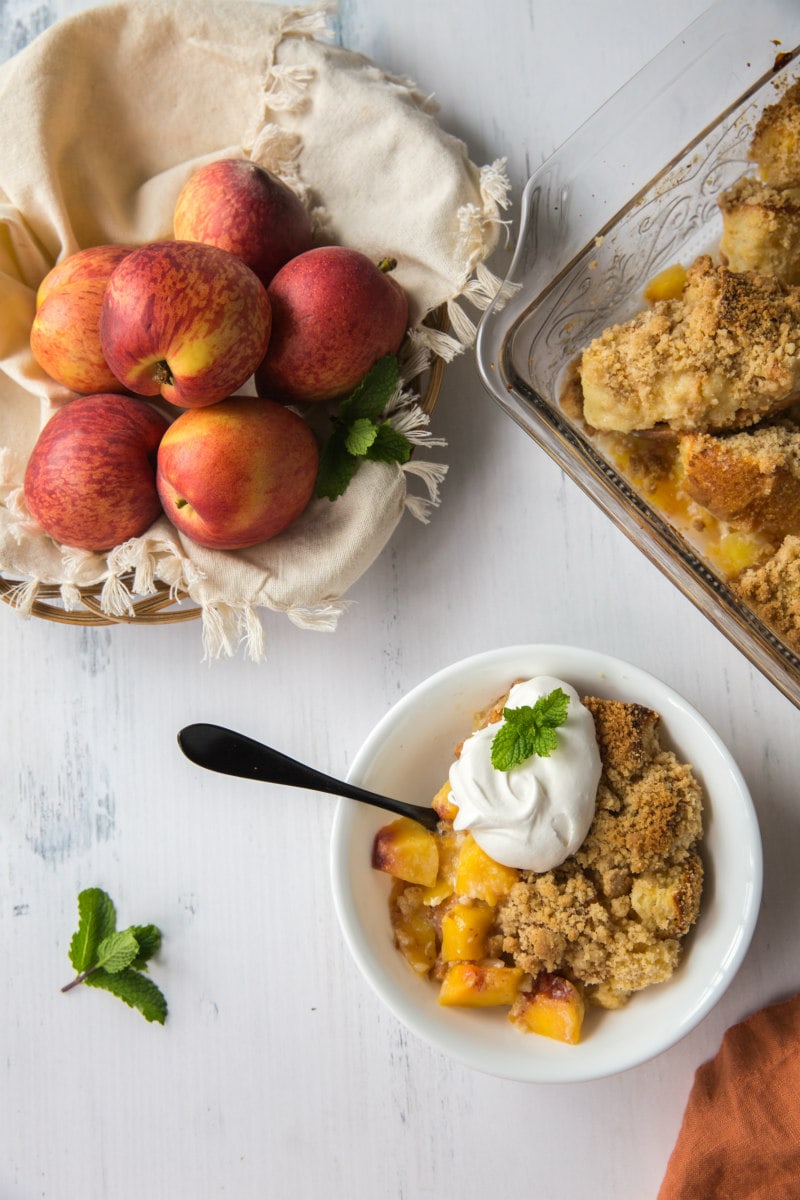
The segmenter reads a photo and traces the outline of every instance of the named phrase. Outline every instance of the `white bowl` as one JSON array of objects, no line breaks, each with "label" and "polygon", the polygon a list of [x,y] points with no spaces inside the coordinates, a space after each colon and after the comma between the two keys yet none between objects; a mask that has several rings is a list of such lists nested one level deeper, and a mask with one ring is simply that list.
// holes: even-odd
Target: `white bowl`
[{"label": "white bowl", "polygon": [[515,678],[547,673],[571,683],[580,693],[644,704],[662,714],[662,742],[692,766],[705,794],[703,855],[706,880],[698,922],[687,938],[682,962],[670,981],[635,994],[624,1008],[611,1012],[589,1007],[580,1044],[572,1046],[520,1031],[509,1023],[506,1010],[441,1007],[434,984],[415,975],[393,944],[388,908],[390,877],[371,867],[371,846],[376,831],[392,816],[349,799],[340,801],[335,814],[331,852],[332,887],[337,914],[347,944],[363,975],[397,1018],[421,1039],[465,1065],[494,1075],[525,1082],[571,1082],[599,1078],[631,1068],[666,1050],[693,1029],[725,992],[740,965],[751,940],[761,897],[762,855],[759,828],[747,785],[728,751],[702,716],[665,684],[636,667],[598,652],[553,645],[523,645],[482,653],[444,669],[414,688],[383,717],[357,754],[348,777],[365,788],[426,805],[446,778],[455,745],[470,731],[473,714],[503,692]]}]

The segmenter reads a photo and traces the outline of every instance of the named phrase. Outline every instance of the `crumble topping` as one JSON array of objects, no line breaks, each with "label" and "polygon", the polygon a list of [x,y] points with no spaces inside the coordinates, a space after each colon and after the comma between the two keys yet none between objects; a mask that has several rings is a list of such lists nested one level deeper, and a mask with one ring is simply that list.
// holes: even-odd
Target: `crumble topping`
[{"label": "crumble topping", "polygon": [[768,624],[779,630],[787,643],[796,653],[800,653],[800,536],[791,535],[786,537],[775,553],[762,563],[744,571],[732,584],[734,591]]},{"label": "crumble topping", "polygon": [[532,976],[542,971],[557,972],[583,984],[587,1000],[605,1007],[619,1007],[631,993],[670,977],[680,958],[681,940],[698,916],[704,869],[697,850],[702,834],[702,795],[691,768],[661,747],[658,736],[659,715],[641,706],[590,698],[583,700],[595,718],[603,766],[595,819],[582,848],[560,868],[540,875],[524,872],[498,910],[501,936],[498,948]]},{"label": "crumble topping", "polygon": [[719,246],[720,261],[734,272],[754,271],[775,276],[785,283],[795,285],[800,283],[800,188],[776,189],[753,177],[744,177],[718,197],[724,225]]},{"label": "crumble topping", "polygon": [[750,159],[758,165],[761,176],[765,182],[777,188],[786,188],[800,185],[800,80],[786,90],[776,103],[765,108],[756,126],[752,139],[749,154]]},{"label": "crumble topping", "polygon": [[706,254],[689,266],[682,296],[673,300],[662,300],[624,324],[610,326],[583,351],[580,368],[585,420],[596,429],[626,433],[664,425],[674,430],[718,430],[744,427],[791,404],[800,386],[800,289],[785,285],[773,276],[735,273],[714,263]]}]

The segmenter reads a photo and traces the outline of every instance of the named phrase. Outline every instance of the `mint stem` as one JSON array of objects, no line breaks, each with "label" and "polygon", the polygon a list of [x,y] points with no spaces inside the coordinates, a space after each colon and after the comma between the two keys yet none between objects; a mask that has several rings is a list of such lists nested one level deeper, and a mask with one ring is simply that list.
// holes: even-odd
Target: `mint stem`
[{"label": "mint stem", "polygon": [[100,969],[98,965],[82,972],[66,985],[61,988],[61,992],[64,993],[81,984],[91,975]]}]

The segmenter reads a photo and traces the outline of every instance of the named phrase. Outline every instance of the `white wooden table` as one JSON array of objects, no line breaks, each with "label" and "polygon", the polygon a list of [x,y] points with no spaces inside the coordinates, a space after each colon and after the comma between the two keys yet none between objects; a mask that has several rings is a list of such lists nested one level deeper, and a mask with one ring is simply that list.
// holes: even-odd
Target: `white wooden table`
[{"label": "white wooden table", "polygon": [[[441,503],[428,528],[407,517],[377,563],[351,592],[353,606],[334,635],[300,631],[279,616],[268,621],[269,661],[203,663],[199,627],[78,629],[0,611],[3,672],[0,819],[0,1200],[204,1200],[211,1197],[451,1200],[539,1190],[542,1180],[560,1196],[654,1200],[696,1067],[716,1051],[725,1028],[760,1005],[785,997],[800,986],[797,946],[800,894],[795,885],[800,837],[798,713],[485,396],[470,355],[448,368],[433,424],[451,464]],[[721,1004],[679,1045],[647,1065],[591,1085],[527,1086],[478,1075],[445,1059],[406,1033],[378,1003],[350,960],[335,922],[327,876],[332,800],[302,792],[271,792],[193,769],[177,751],[176,732],[189,721],[206,720],[241,729],[336,774],[344,774],[369,729],[408,688],[439,667],[488,647],[530,641],[566,642],[605,650],[660,675],[701,710],[732,747],[758,805],[766,854],[763,908],[748,958]],[[500,0],[341,0],[339,39],[438,96],[443,125],[466,140],[476,163],[507,154],[516,214],[526,176],[631,74],[707,6],[705,0],[653,5],[621,0]],[[82,989],[62,997],[78,890],[95,884],[110,891],[123,921],[155,921],[166,939],[153,973],[169,999],[170,1017],[162,1030],[102,993]],[[0,8],[0,50],[8,57],[50,21],[82,6],[75,0],[6,0]]]}]

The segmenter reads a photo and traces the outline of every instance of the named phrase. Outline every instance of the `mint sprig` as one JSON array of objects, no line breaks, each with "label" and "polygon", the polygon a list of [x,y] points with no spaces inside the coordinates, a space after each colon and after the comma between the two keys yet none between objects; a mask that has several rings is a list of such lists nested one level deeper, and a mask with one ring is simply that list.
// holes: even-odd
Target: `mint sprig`
[{"label": "mint sprig", "polygon": [[167,1014],[166,1000],[157,985],[147,976],[129,966],[117,974],[107,974],[101,971],[87,976],[84,982],[89,986],[108,991],[142,1013],[146,1020],[163,1024]]},{"label": "mint sprig", "polygon": [[332,431],[322,447],[315,491],[316,497],[334,500],[344,493],[363,460],[406,463],[411,456],[411,442],[382,416],[399,383],[399,365],[395,355],[387,355],[378,360],[350,395],[341,402],[334,418]]},{"label": "mint sprig", "polygon": [[537,700],[533,706],[526,705],[515,708],[505,707],[503,711],[503,722],[493,738],[491,750],[492,765],[498,770],[508,771],[535,755],[547,758],[557,748],[558,742],[557,728],[566,722],[570,697],[559,687]]},{"label": "mint sprig", "polygon": [[120,931],[116,931],[116,911],[112,899],[100,887],[82,890],[78,897],[79,925],[70,942],[69,957],[77,976],[60,990],[66,992],[82,983],[109,991],[140,1012],[148,1020],[163,1024],[167,1015],[167,1001],[157,986],[145,973],[147,964],[160,947],[162,934],[154,924],[134,925]]}]

